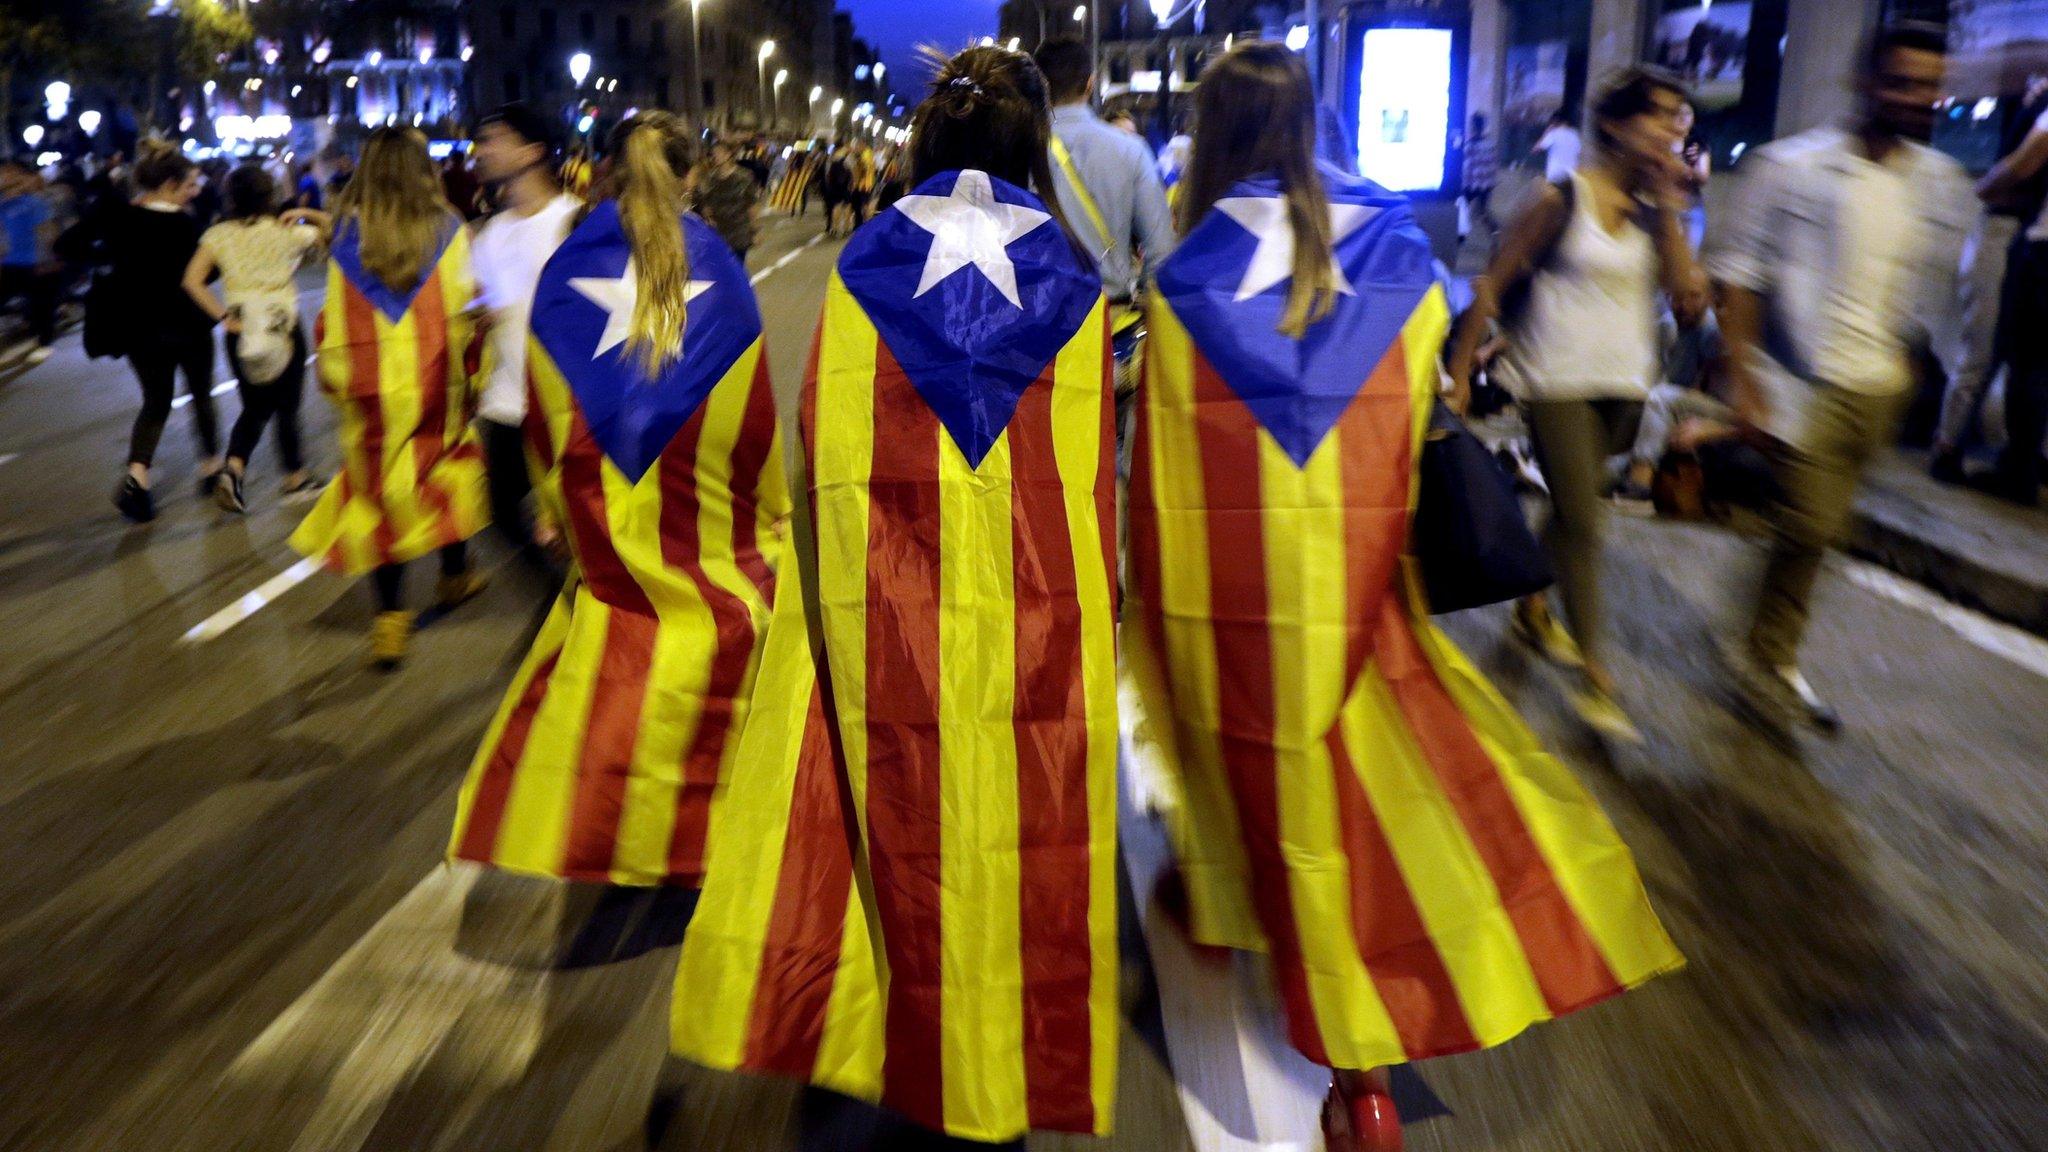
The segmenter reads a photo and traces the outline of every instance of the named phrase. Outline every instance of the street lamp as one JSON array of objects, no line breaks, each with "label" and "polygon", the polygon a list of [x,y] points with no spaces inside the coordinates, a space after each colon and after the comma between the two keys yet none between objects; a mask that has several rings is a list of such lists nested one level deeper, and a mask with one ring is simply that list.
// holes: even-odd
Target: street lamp
[{"label": "street lamp", "polygon": [[80,113],[78,121],[79,126],[86,136],[91,137],[95,135],[102,119],[101,113],[96,110],[88,109]]},{"label": "street lamp", "polygon": [[1086,5],[1078,5],[1073,12],[1073,20],[1076,22],[1082,22],[1086,20],[1088,10]]},{"label": "street lamp", "polygon": [[787,68],[780,68],[774,76],[773,85],[773,96],[771,104],[771,114],[774,126],[779,128],[780,102],[780,90],[788,78],[789,74]]},{"label": "street lamp", "polygon": [[699,129],[703,128],[706,111],[703,105],[703,91],[701,70],[700,19],[700,9],[704,0],[690,0],[691,26],[691,82],[692,92],[685,107],[695,109]]},{"label": "street lamp", "polygon": [[[775,40],[767,39],[761,42],[757,55],[758,86],[757,90],[764,103],[767,97],[767,84],[766,63],[774,54],[776,47]],[[761,123],[766,124],[767,116],[765,107],[760,118]]]},{"label": "street lamp", "polygon": [[572,55],[568,61],[568,70],[573,82],[580,89],[589,74],[592,67],[592,57],[586,52],[579,52]]}]

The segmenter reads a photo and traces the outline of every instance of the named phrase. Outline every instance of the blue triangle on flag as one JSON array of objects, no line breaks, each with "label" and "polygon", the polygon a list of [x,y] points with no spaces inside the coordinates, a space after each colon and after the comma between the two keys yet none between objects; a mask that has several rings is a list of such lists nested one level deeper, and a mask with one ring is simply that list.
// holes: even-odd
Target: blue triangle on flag
[{"label": "blue triangle on flag", "polygon": [[[839,274],[918,393],[932,409],[971,466],[977,468],[1006,429],[1022,396],[1080,327],[1101,294],[1100,276],[1034,194],[996,178],[970,170],[937,174],[855,233],[839,259]],[[970,245],[978,235],[987,264],[934,261],[933,251],[943,240],[918,219],[938,220],[947,245]],[[1004,245],[986,239],[991,229],[1000,238],[1004,220],[1021,232]],[[965,202],[985,190],[992,198],[994,216]],[[1006,262],[1018,300],[1013,304],[999,280]],[[927,264],[947,273],[933,283],[926,280]]]},{"label": "blue triangle on flag", "polygon": [[[1156,286],[1205,358],[1296,465],[1302,467],[1349,408],[1436,280],[1428,243],[1403,198],[1367,181],[1325,168],[1323,175],[1330,202],[1376,209],[1376,214],[1336,244],[1335,259],[1354,292],[1338,294],[1334,309],[1297,341],[1278,331],[1291,281],[1284,279],[1243,300],[1236,299],[1260,244],[1247,226],[1218,209],[1209,211],[1156,272]],[[1279,197],[1277,179],[1259,176],[1232,187],[1226,198]]]},{"label": "blue triangle on flag", "polygon": [[337,230],[331,245],[331,255],[345,278],[380,312],[393,324],[401,320],[425,285],[461,226],[451,215],[448,225],[443,228],[433,255],[425,264],[421,278],[406,291],[394,291],[362,264],[360,225],[351,218]]},{"label": "blue triangle on flag", "polygon": [[[620,342],[604,348],[613,316],[602,290],[608,284],[624,284],[630,252],[615,203],[605,202],[594,207],[544,266],[534,301],[531,330],[568,385],[595,442],[624,477],[637,483],[701,406],[707,396],[763,332],[756,300],[739,259],[709,226],[693,215],[682,217],[690,281],[709,285],[687,302],[682,354],[650,379],[637,353]],[[607,299],[616,309],[622,302],[615,296]]]}]

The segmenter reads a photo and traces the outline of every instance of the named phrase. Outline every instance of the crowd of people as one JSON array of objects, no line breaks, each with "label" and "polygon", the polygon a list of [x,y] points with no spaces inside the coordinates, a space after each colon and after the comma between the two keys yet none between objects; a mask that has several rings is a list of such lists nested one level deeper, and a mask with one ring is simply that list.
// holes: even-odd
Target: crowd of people
[{"label": "crowd of people", "polygon": [[[230,514],[249,507],[251,454],[273,425],[284,498],[313,497],[292,547],[372,587],[371,660],[395,670],[414,640],[406,567],[433,555],[444,609],[482,591],[474,538],[488,526],[560,589],[469,770],[450,855],[559,880],[703,887],[677,976],[674,1050],[706,1065],[781,1073],[874,1101],[959,1139],[1014,1140],[1029,1129],[1105,1133],[1114,1110],[1117,773],[1146,771],[1179,862],[1163,901],[1200,945],[1264,951],[1290,1040],[1333,1073],[1324,1133],[1337,1152],[1401,1147],[1387,1066],[1492,1045],[1682,965],[1616,835],[1591,799],[1432,622],[1410,551],[1410,518],[1460,514],[1412,498],[1434,413],[1519,405],[1550,506],[1542,541],[1558,583],[1513,604],[1511,633],[1568,671],[1570,703],[1596,732],[1639,741],[1607,649],[1603,538],[1610,495],[1650,497],[1676,452],[1750,478],[1770,533],[1749,628],[1724,646],[1731,687],[1770,732],[1841,725],[1798,661],[1822,554],[1843,540],[1858,479],[1897,428],[1920,356],[1977,297],[1955,290],[1970,206],[1961,168],[1926,144],[1945,66],[1939,33],[1906,23],[1880,29],[1860,63],[1854,121],[1756,148],[1701,254],[1702,183],[1684,84],[1651,67],[1608,78],[1591,100],[1584,139],[1566,122],[1546,136],[1547,179],[1510,215],[1462,313],[1411,209],[1331,154],[1302,58],[1274,43],[1242,43],[1206,68],[1191,129],[1162,156],[1090,107],[1095,61],[1083,41],[967,49],[940,67],[903,148],[704,139],[679,116],[639,111],[590,153],[565,154],[554,118],[516,103],[481,119],[467,159],[437,165],[416,129],[384,127],[325,175],[248,163],[208,176],[179,150],[152,143],[80,204],[75,260],[92,268],[87,344],[129,360],[143,396],[114,503],[137,523],[155,516],[153,458],[183,377],[206,494]],[[783,443],[746,259],[771,188],[843,235],[791,443]],[[2048,225],[2031,223],[2003,277],[2012,444],[2002,483],[2036,482],[2048,346],[2010,321],[2048,298]],[[14,206],[34,174],[9,164],[0,187],[7,290],[30,297],[34,339],[48,346],[63,216]],[[2048,165],[2047,114],[1979,189],[2009,211]],[[297,418],[308,369],[337,414],[341,471],[313,472]],[[217,328],[242,401],[223,446],[210,393]],[[1483,206],[1499,183],[1475,117],[1463,190]],[[318,325],[302,325],[296,274],[326,260]]]}]

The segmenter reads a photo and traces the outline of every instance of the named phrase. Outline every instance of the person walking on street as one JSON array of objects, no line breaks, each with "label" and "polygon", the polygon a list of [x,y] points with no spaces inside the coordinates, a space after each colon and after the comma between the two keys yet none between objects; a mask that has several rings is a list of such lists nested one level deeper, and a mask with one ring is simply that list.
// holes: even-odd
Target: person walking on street
[{"label": "person walking on street", "polygon": [[1957,162],[1928,146],[1944,76],[1945,35],[1939,27],[1907,22],[1887,25],[1872,35],[1857,68],[1858,114],[1849,126],[1816,129],[1752,151],[1727,220],[1709,250],[1708,269],[1717,281],[1734,406],[1742,424],[1770,440],[1781,501],[1772,511],[1772,533],[1747,637],[1724,648],[1737,688],[1757,718],[1782,736],[1799,717],[1828,732],[1841,722],[1800,671],[1799,653],[1824,552],[1846,540],[1859,479],[1872,460],[1891,443],[1913,392],[1915,348],[1953,329],[1960,250],[1972,213],[1968,180]]},{"label": "person walking on street", "polygon": [[17,296],[24,298],[29,332],[34,343],[25,360],[30,367],[49,359],[56,335],[60,272],[53,250],[59,221],[44,193],[42,177],[22,159],[0,160],[0,259],[0,305]]},{"label": "person walking on street", "polygon": [[[243,163],[224,178],[223,219],[204,233],[183,277],[184,290],[215,324],[224,326],[227,357],[236,378],[242,410],[230,432],[224,470],[213,490],[216,501],[225,511],[245,512],[244,477],[247,463],[267,423],[276,420],[279,459],[286,472],[281,490],[288,497],[311,491],[320,483],[306,470],[300,436],[299,417],[307,350],[299,315],[295,273],[320,246],[328,217],[314,210],[297,209],[277,217],[278,187],[271,174],[255,163]],[[218,273],[225,300],[217,299],[209,285]]]},{"label": "person walking on street", "polygon": [[493,524],[506,541],[539,572],[551,570],[542,553],[554,537],[554,526],[537,524],[525,507],[532,485],[522,428],[527,415],[529,324],[534,293],[543,268],[568,233],[584,204],[562,190],[557,178],[557,134],[550,117],[525,104],[513,102],[484,117],[475,132],[477,168],[500,209],[477,231],[471,256],[480,299],[488,319],[478,414],[488,475]]},{"label": "person walking on street", "polygon": [[1579,169],[1583,143],[1574,117],[1568,112],[1561,110],[1551,116],[1544,131],[1532,148],[1532,154],[1541,154],[1544,158],[1545,180],[1554,184],[1566,180]]},{"label": "person walking on street", "polygon": [[1633,444],[1644,400],[1659,377],[1658,300],[1661,289],[1679,309],[1681,323],[1693,323],[1704,306],[1704,285],[1681,221],[1688,194],[1676,148],[1685,92],[1678,78],[1652,68],[1633,68],[1607,81],[1593,101],[1595,147],[1588,162],[1556,184],[1545,184],[1509,225],[1453,341],[1449,367],[1462,406],[1487,327],[1498,317],[1507,344],[1492,374],[1521,401],[1554,510],[1543,537],[1555,567],[1571,630],[1567,632],[1538,595],[1515,606],[1514,633],[1556,662],[1582,673],[1571,703],[1588,726],[1619,739],[1638,740],[1640,735],[1614,697],[1615,682],[1606,660],[1606,616],[1602,590],[1608,458]]},{"label": "person walking on street", "polygon": [[1491,202],[1498,182],[1499,168],[1499,144],[1490,133],[1487,118],[1481,112],[1471,115],[1469,130],[1464,139],[1461,196],[1463,200],[1459,240],[1461,244],[1471,232],[1483,226],[1486,239],[1491,243],[1498,228],[1492,213]]},{"label": "person walking on street", "polygon": [[[1196,945],[1263,951],[1291,1043],[1332,1075],[1323,1128],[1329,1152],[1393,1152],[1404,1145],[1386,1067],[1499,1044],[1528,1026],[1600,1002],[1684,963],[1656,918],[1628,852],[1590,797],[1431,621],[1408,550],[1424,428],[1438,392],[1437,354],[1450,320],[1426,239],[1403,197],[1314,160],[1316,110],[1302,57],[1275,42],[1253,42],[1207,65],[1198,94],[1193,154],[1180,186],[1181,246],[1155,271],[1127,558],[1131,590],[1120,651],[1140,708],[1126,770],[1148,761],[1166,778],[1177,878],[1164,898]],[[1633,150],[1655,137],[1643,111],[1621,116],[1608,105],[1601,124]],[[1565,901],[1559,891],[1602,892],[1599,901]],[[1439,867],[1449,859],[1492,860],[1490,867]]]},{"label": "person walking on street", "polygon": [[117,508],[133,522],[146,522],[156,515],[150,472],[159,439],[172,411],[177,378],[182,375],[188,393],[200,458],[200,491],[209,496],[222,466],[212,392],[213,346],[211,319],[183,289],[183,278],[201,238],[200,225],[187,209],[199,190],[199,171],[174,145],[150,140],[139,149],[133,177],[141,193],[134,203],[111,210],[103,221],[102,249],[110,256],[123,344],[143,393],[143,404],[132,428],[127,470],[114,496]]},{"label": "person walking on street", "polygon": [[[1982,299],[1986,286],[1982,274],[1966,278],[1966,323],[1983,324],[1982,310],[1996,311],[1992,326],[2000,333],[1993,341],[2008,365],[2005,399],[2006,444],[1995,472],[1983,485],[1995,495],[2029,508],[2040,503],[2044,438],[2048,438],[2048,334],[2042,322],[2048,315],[2048,184],[2048,108],[2039,113],[2021,142],[1983,178],[1977,191],[1989,207],[1987,222],[2014,211],[2027,213],[2025,230],[2014,244],[1995,306]],[[1961,473],[1959,444],[1967,423],[1989,375],[1989,362],[1977,374],[1959,377],[1956,392],[1969,385],[1969,394],[1944,399],[1941,449],[1951,458],[1937,462],[1950,477]]]},{"label": "person walking on street", "polygon": [[755,241],[761,188],[750,171],[737,164],[733,147],[721,141],[712,148],[711,164],[694,178],[693,198],[695,210],[733,249],[743,263]]},{"label": "person walking on street", "polygon": [[480,593],[485,581],[472,567],[465,542],[489,522],[483,468],[472,420],[475,402],[465,358],[472,334],[473,285],[467,230],[445,198],[423,134],[413,128],[383,127],[368,135],[356,174],[336,199],[326,293],[316,360],[319,382],[337,410],[345,466],[291,537],[292,548],[346,575],[370,574],[377,612],[371,635],[371,659],[379,668],[395,668],[408,647],[415,620],[402,595],[406,564],[432,552],[440,559],[439,605],[450,609]]}]

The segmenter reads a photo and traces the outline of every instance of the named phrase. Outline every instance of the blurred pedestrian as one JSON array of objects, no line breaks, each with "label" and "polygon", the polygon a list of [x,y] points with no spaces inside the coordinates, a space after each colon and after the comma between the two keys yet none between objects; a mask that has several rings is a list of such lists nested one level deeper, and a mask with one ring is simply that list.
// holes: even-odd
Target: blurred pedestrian
[{"label": "blurred pedestrian", "polygon": [[1606,656],[1606,615],[1602,586],[1609,457],[1628,449],[1636,437],[1643,402],[1659,375],[1657,324],[1660,291],[1681,306],[1683,324],[1696,322],[1705,302],[1704,282],[1682,228],[1687,191],[1675,148],[1685,92],[1674,75],[1636,67],[1607,80],[1593,100],[1595,148],[1586,162],[1557,183],[1544,184],[1509,224],[1453,342],[1449,368],[1461,398],[1469,393],[1475,355],[1489,324],[1498,319],[1507,344],[1492,373],[1522,404],[1553,508],[1543,539],[1556,568],[1570,630],[1556,619],[1543,595],[1524,599],[1513,612],[1514,634],[1546,657],[1581,674],[1570,701],[1582,720],[1598,731],[1624,740],[1641,739],[1619,702]]},{"label": "blurred pedestrian", "polygon": [[1550,117],[1543,132],[1531,149],[1532,155],[1539,154],[1543,157],[1545,180],[1554,184],[1568,179],[1579,169],[1583,142],[1575,117],[1567,111],[1559,110]]},{"label": "blurred pedestrian", "polygon": [[[1993,342],[2008,364],[2005,403],[2006,444],[1995,471],[1982,486],[2002,498],[2030,508],[2040,502],[2043,452],[2048,446],[2048,325],[2048,220],[2048,114],[2044,108],[2020,142],[1980,181],[1979,194],[1989,207],[1985,235],[1978,236],[1977,262],[1988,262],[1981,245],[1996,238],[1988,221],[2001,218],[1999,212],[2026,212],[2025,229],[2012,244],[1996,306],[1983,299],[1985,271],[1974,268],[1965,277],[1965,323],[1983,324],[1981,313],[1994,308],[2000,318],[1992,325],[2002,334]],[[1951,458],[1936,462],[1942,472],[1960,474],[1959,445],[1969,418],[1975,396],[1984,389],[1991,365],[1983,364],[1982,370],[1960,377],[1945,404],[1938,452]],[[1982,361],[1973,361],[1966,370],[1975,370]]]},{"label": "blurred pedestrian", "polygon": [[[1425,237],[1403,197],[1316,163],[1313,86],[1301,56],[1269,40],[1243,44],[1206,66],[1196,98],[1196,133],[1176,208],[1185,234],[1155,277],[1128,555],[1131,591],[1121,651],[1143,713],[1134,725],[1142,755],[1169,773],[1178,880],[1162,894],[1197,944],[1266,952],[1289,1038],[1305,1057],[1334,1070],[1322,1125],[1330,1152],[1391,1152],[1404,1144],[1385,1068],[1501,1043],[1527,1026],[1592,1005],[1683,964],[1651,908],[1629,854],[1592,800],[1428,618],[1407,547],[1411,517],[1445,513],[1414,502],[1419,434],[1438,398],[1437,356],[1450,316]],[[1667,92],[1659,81],[1601,103],[1607,157],[1583,190],[1612,214],[1603,183],[1625,178],[1653,146],[1669,157]],[[1566,900],[1562,892],[1600,891],[1599,901]]]},{"label": "blurred pedestrian", "polygon": [[183,289],[181,282],[201,237],[201,226],[188,210],[200,187],[199,169],[174,146],[162,140],[150,140],[140,147],[132,178],[141,192],[136,201],[107,215],[100,249],[110,258],[113,299],[124,348],[143,392],[143,404],[131,432],[127,471],[114,497],[118,509],[132,521],[145,522],[155,517],[150,470],[161,434],[171,414],[178,376],[184,376],[199,451],[201,495],[210,495],[222,467],[212,392],[213,345],[211,320]]},{"label": "blurred pedestrian", "polygon": [[583,201],[564,192],[557,181],[557,133],[552,118],[524,103],[511,103],[491,113],[475,129],[478,172],[501,208],[480,227],[472,249],[479,299],[488,315],[479,414],[490,487],[493,523],[508,543],[536,569],[549,569],[541,550],[554,542],[552,525],[536,537],[537,524],[525,506],[532,487],[522,427],[527,415],[529,329],[533,296],[543,268],[582,211]]},{"label": "blurred pedestrian", "polygon": [[1499,162],[1498,143],[1490,132],[1487,119],[1483,113],[1473,113],[1464,141],[1459,239],[1461,244],[1475,228],[1484,228],[1487,241],[1491,243],[1498,226],[1492,214],[1491,201],[1498,182]]},{"label": "blurred pedestrian", "polygon": [[60,229],[58,217],[44,192],[42,176],[26,162],[17,158],[0,159],[0,248],[0,306],[17,297],[24,300],[28,334],[33,343],[24,360],[29,367],[42,363],[50,357],[56,334],[60,279],[54,244]]},{"label": "blurred pedestrian", "polygon": [[441,170],[444,195],[466,221],[475,221],[483,214],[480,182],[472,169],[466,151],[453,151],[442,161]]},{"label": "blurred pedestrian", "polygon": [[[216,501],[226,511],[245,512],[244,476],[247,464],[267,422],[276,421],[279,460],[285,471],[281,492],[288,497],[314,490],[320,484],[306,469],[300,437],[299,416],[307,353],[299,312],[296,273],[320,246],[328,218],[315,210],[297,209],[278,217],[278,187],[264,167],[246,162],[232,170],[224,181],[224,219],[204,233],[183,277],[183,288],[214,323],[224,327],[227,358],[236,378],[242,409],[230,433],[223,474],[213,490]],[[208,286],[218,272],[224,301]]]},{"label": "blurred pedestrian", "polygon": [[1959,254],[1973,208],[1964,171],[1955,161],[1928,146],[1945,70],[1943,29],[1918,23],[1895,23],[1875,31],[1857,64],[1857,116],[1848,126],[1816,129],[1751,151],[1736,198],[1709,254],[1709,268],[1721,285],[1720,323],[1727,343],[1734,405],[1744,424],[1771,439],[1782,503],[1772,511],[1772,536],[1747,637],[1726,651],[1744,699],[1763,721],[1780,730],[1798,716],[1829,732],[1841,721],[1801,672],[1798,652],[1809,621],[1811,597],[1825,551],[1846,541],[1855,493],[1866,466],[1891,443],[1914,390],[1916,350],[1954,327]]},{"label": "blurred pedestrian", "polygon": [[722,141],[712,147],[710,164],[694,177],[694,209],[733,249],[743,262],[755,241],[761,189],[749,171],[737,164],[733,146]]},{"label": "blurred pedestrian", "polygon": [[852,194],[852,170],[850,164],[850,149],[843,143],[836,146],[824,163],[821,193],[826,219],[826,236],[844,235],[851,227],[845,220]]},{"label": "blurred pedestrian", "polygon": [[[777,554],[776,525],[790,510],[777,442],[775,401],[762,358],[762,321],[744,268],[706,222],[686,214],[684,181],[692,166],[695,135],[680,117],[652,110],[615,127],[594,190],[597,199],[542,271],[532,305],[527,438],[536,463],[537,496],[573,555],[576,575],[560,592],[474,761],[459,804],[450,855],[530,874],[628,886],[696,885],[703,879],[709,810],[733,765],[741,725],[748,717]],[[561,797],[561,804],[529,802],[535,796]]]},{"label": "blurred pedestrian", "polygon": [[335,202],[331,255],[316,363],[320,385],[338,411],[344,467],[290,539],[295,550],[347,575],[370,575],[377,613],[371,633],[371,660],[383,669],[397,666],[407,650],[415,621],[402,593],[405,567],[412,560],[438,551],[441,575],[436,600],[446,610],[479,594],[485,579],[472,566],[465,542],[489,522],[483,468],[472,420],[476,401],[465,357],[471,341],[474,292],[467,231],[446,199],[424,135],[412,128],[383,127],[368,134],[359,169]]},{"label": "blurred pedestrian", "polygon": [[[882,1105],[957,1139],[1005,1142],[1033,1128],[1102,1135],[1113,1116],[1112,1074],[1117,1059],[1113,501],[1106,436],[1110,386],[1099,277],[1049,197],[1049,107],[1041,74],[1023,54],[984,46],[945,61],[910,123],[913,191],[849,240],[826,292],[815,369],[805,381],[801,423],[817,552],[784,557],[759,685],[720,809],[715,858],[683,950],[673,1034],[677,1052],[699,1063],[793,1075]],[[808,617],[803,581],[816,578],[818,619]],[[811,660],[811,624],[823,641],[822,664]]]}]

